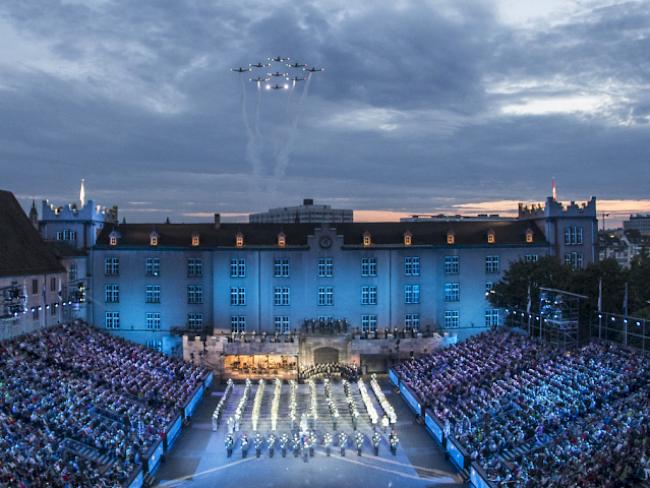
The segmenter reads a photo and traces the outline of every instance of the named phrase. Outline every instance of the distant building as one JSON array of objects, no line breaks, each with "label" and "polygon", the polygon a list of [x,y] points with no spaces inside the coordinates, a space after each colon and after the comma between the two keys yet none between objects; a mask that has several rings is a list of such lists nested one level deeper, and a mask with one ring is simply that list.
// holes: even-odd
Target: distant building
[{"label": "distant building", "polygon": [[329,205],[315,205],[313,199],[304,199],[303,204],[299,206],[274,208],[262,213],[252,214],[249,217],[249,223],[345,223],[353,221],[353,210],[345,209],[334,209]]},{"label": "distant building", "polygon": [[625,231],[638,231],[642,235],[646,236],[650,236],[650,214],[637,214],[635,215],[631,215],[629,219],[623,222],[623,227]]},{"label": "distant building", "polygon": [[415,222],[450,221],[483,221],[488,220],[492,221],[503,220],[512,220],[512,218],[504,217],[500,217],[499,214],[479,214],[475,216],[458,215],[432,214],[414,214],[408,217],[404,217],[399,220],[402,222]]},{"label": "distant building", "polygon": [[606,259],[615,259],[622,268],[629,268],[633,260],[645,250],[650,252],[650,236],[645,236],[636,230],[627,230],[618,229],[599,232],[599,256],[601,260]]},{"label": "distant building", "polygon": [[12,193],[0,190],[0,340],[32,332],[38,329],[70,319],[68,312],[70,308],[65,287],[67,279],[65,270],[50,248],[42,239]]}]

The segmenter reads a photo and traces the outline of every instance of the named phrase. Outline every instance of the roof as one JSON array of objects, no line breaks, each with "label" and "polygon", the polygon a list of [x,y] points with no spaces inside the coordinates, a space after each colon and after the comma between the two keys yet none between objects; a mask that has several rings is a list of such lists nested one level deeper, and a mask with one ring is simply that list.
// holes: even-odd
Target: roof
[{"label": "roof", "polygon": [[308,245],[308,236],[313,235],[317,227],[334,228],[337,235],[343,236],[344,246],[362,246],[364,232],[370,233],[373,246],[403,246],[404,234],[410,232],[412,245],[447,246],[447,232],[454,232],[456,246],[470,246],[487,245],[487,231],[494,231],[496,243],[491,246],[516,245],[527,245],[525,238],[527,229],[533,230],[533,245],[548,245],[544,235],[533,220],[519,220],[503,221],[496,221],[448,222],[401,222],[298,224],[223,223],[217,226],[211,223],[181,224],[125,224],[104,226],[97,240],[97,247],[108,246],[110,234],[114,231],[118,234],[118,246],[136,247],[141,246],[148,247],[150,233],[157,232],[159,247],[191,247],[192,234],[198,234],[200,238],[200,247],[234,247],[237,233],[243,234],[245,247],[257,247],[276,246],[279,232],[285,234],[287,247]]},{"label": "roof", "polygon": [[82,250],[77,248],[66,241],[53,240],[45,241],[57,258],[61,259],[64,258],[79,257],[83,257],[88,256],[86,252]]},{"label": "roof", "polygon": [[54,254],[31,223],[18,202],[11,192],[0,190],[0,276],[16,276],[56,272],[62,272],[64,269]]}]

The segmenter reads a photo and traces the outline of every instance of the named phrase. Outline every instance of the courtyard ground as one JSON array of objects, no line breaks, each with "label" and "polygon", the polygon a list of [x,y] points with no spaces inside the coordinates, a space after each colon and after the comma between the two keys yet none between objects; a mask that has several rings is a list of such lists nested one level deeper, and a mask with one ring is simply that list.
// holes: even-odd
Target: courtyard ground
[{"label": "courtyard ground", "polygon": [[[217,432],[212,432],[211,417],[225,386],[216,384],[215,390],[207,392],[205,398],[195,413],[190,426],[184,429],[179,439],[157,473],[155,486],[180,488],[309,487],[317,488],[334,486],[338,488],[377,487],[463,487],[462,480],[423,427],[415,422],[415,417],[400,396],[394,392],[387,381],[381,380],[382,389],[397,412],[397,427],[400,443],[395,457],[390,452],[387,436],[383,434],[379,456],[374,456],[369,440],[372,429],[356,385],[352,385],[356,404],[361,416],[359,429],[367,439],[361,456],[349,445],[343,458],[337,445],[332,448],[331,456],[326,456],[324,446],[317,447],[314,457],[295,457],[289,448],[284,459],[278,446],[272,459],[266,447],[260,457],[256,457],[252,440],[254,435],[251,422],[251,414],[257,383],[253,383],[238,438],[245,431],[251,440],[247,458],[243,458],[238,441],[231,459],[227,457],[224,439],[227,432],[226,422],[222,421]],[[317,380],[319,407],[315,429],[320,440],[325,432],[333,433],[329,412],[326,406],[322,380]],[[333,380],[333,396],[341,415],[337,431],[344,431],[352,437],[353,429],[340,382]],[[258,430],[266,437],[271,430],[270,415],[274,386],[272,382],[266,382]],[[276,438],[283,432],[289,432],[288,407],[289,385],[283,384]],[[299,417],[309,407],[309,390],[307,385],[299,385],[297,400]],[[224,420],[233,413],[244,389],[239,383],[228,400]],[[382,411],[366,381],[372,399],[378,412]]]}]

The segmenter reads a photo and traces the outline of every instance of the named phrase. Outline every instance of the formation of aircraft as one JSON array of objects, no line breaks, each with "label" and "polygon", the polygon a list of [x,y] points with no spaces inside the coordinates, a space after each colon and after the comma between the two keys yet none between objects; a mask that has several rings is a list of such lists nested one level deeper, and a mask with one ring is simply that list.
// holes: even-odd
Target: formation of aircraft
[{"label": "formation of aircraft", "polygon": [[[260,84],[266,83],[264,86],[266,90],[289,90],[290,86],[287,82],[283,84],[279,83],[272,84],[267,82],[274,78],[283,78],[292,83],[292,87],[298,82],[305,81],[306,77],[292,76],[288,73],[280,71],[268,73],[265,76],[250,77],[248,81]],[[288,67],[296,70],[300,69],[311,74],[317,72],[324,71],[324,69],[298,62],[286,63],[291,59],[288,57],[280,56],[268,57],[267,60],[276,63],[282,63]],[[231,68],[231,71],[241,74],[251,71],[255,68],[260,69],[272,66],[272,63],[257,62],[248,65],[250,67],[243,67]]]}]

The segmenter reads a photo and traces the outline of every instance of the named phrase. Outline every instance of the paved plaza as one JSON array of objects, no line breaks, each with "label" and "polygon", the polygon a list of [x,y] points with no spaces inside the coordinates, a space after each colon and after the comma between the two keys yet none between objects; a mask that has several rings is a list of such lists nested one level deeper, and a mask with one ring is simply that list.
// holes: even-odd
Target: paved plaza
[{"label": "paved plaza", "polygon": [[[403,487],[463,487],[461,479],[422,426],[417,424],[414,416],[398,394],[394,393],[387,381],[381,380],[382,390],[397,412],[398,421],[396,427],[400,441],[396,455],[391,454],[388,442],[388,433],[383,433],[378,456],[374,455],[370,440],[373,430],[356,383],[350,385],[360,417],[357,429],[365,435],[365,441],[362,456],[358,456],[351,440],[354,432],[341,381],[332,381],[332,397],[337,405],[340,415],[337,432],[345,431],[350,437],[344,458],[341,454],[336,437],[329,458],[322,443],[323,435],[327,432],[334,433],[331,416],[325,400],[323,382],[320,378],[317,382],[318,418],[313,425],[319,444],[313,457],[295,456],[288,445],[286,457],[282,457],[278,442],[272,459],[265,444],[260,457],[256,457],[253,440],[254,434],[251,415],[258,382],[253,383],[244,412],[239,432],[234,433],[237,441],[232,457],[228,459],[224,441],[227,431],[226,419],[233,414],[244,390],[244,384],[236,384],[227,402],[225,412],[217,432],[212,431],[211,416],[223,392],[225,385],[216,385],[215,390],[206,392],[206,397],[195,413],[190,426],[184,431],[158,472],[155,486],[180,488],[193,487],[197,488],[220,487],[226,488],[259,487]],[[266,382],[257,430],[266,438],[271,431],[271,406],[274,393],[274,383]],[[290,432],[289,407],[289,384],[285,382],[282,389],[276,436]],[[298,419],[310,409],[310,392],[307,384],[299,384],[296,397]],[[248,457],[243,458],[239,440],[244,431],[249,435]],[[383,412],[367,381],[370,396],[378,413]]]}]

